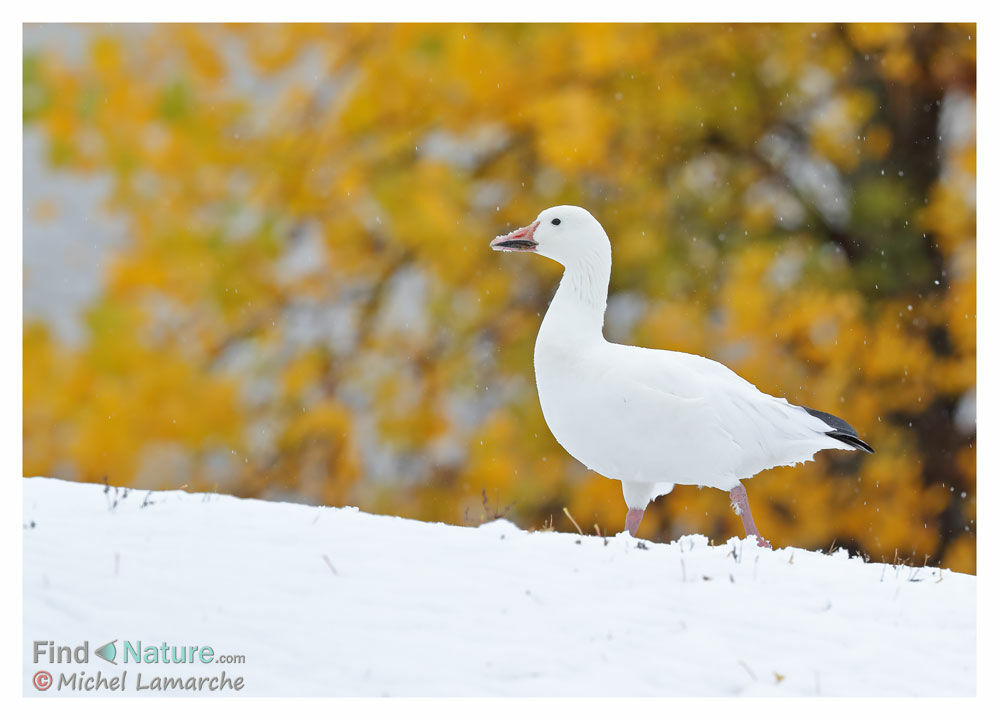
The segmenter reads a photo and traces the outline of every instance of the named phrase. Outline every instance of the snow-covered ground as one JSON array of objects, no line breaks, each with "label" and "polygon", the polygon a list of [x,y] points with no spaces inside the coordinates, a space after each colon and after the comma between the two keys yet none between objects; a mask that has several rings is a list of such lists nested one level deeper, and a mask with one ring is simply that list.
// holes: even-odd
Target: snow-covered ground
[{"label": "snow-covered ground", "polygon": [[[24,480],[24,695],[94,695],[57,687],[60,679],[124,678],[125,691],[102,689],[98,694],[158,696],[154,678],[204,678],[201,691],[170,689],[173,695],[924,695],[975,694],[975,577],[935,569],[885,565],[791,548],[770,551],[736,538],[719,547],[696,535],[668,544],[520,530],[502,519],[475,529],[369,515],[350,508],[323,508],[188,493],[123,491],[41,478]],[[87,663],[50,663],[47,641],[73,649],[87,642]],[[168,654],[185,646],[199,646],[194,664],[162,663],[163,643]],[[160,663],[136,663],[124,643],[144,655],[154,648]],[[116,665],[95,656],[96,649],[113,639]],[[209,690],[224,674],[229,682],[242,677],[242,689]],[[41,692],[32,684],[38,672],[51,673],[53,685]],[[203,646],[212,647],[211,663],[199,660]],[[244,662],[218,663],[221,656],[243,656]],[[40,661],[34,662],[34,641],[42,642]]]}]

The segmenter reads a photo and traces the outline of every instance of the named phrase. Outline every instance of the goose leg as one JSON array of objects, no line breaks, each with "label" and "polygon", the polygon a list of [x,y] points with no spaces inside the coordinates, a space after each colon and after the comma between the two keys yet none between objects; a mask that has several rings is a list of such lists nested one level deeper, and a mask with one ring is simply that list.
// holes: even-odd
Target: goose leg
[{"label": "goose leg", "polygon": [[633,536],[637,536],[637,532],[644,515],[644,509],[631,508],[630,507],[626,516],[625,526],[628,532]]},{"label": "goose leg", "polygon": [[730,492],[730,496],[732,503],[734,512],[741,517],[747,537],[750,535],[755,535],[759,546],[770,548],[770,543],[766,541],[757,529],[750,508],[748,498],[745,488],[740,482]]}]

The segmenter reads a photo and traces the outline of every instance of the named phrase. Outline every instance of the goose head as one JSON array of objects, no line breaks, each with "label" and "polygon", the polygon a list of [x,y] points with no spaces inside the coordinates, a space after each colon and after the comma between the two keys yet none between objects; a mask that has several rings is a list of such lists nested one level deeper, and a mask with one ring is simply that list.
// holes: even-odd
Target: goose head
[{"label": "goose head", "polygon": [[586,209],[576,206],[562,205],[549,208],[541,212],[531,224],[495,238],[489,246],[496,251],[531,252],[553,259],[568,268],[587,258],[607,256],[609,265],[610,246],[609,239],[599,222]]}]

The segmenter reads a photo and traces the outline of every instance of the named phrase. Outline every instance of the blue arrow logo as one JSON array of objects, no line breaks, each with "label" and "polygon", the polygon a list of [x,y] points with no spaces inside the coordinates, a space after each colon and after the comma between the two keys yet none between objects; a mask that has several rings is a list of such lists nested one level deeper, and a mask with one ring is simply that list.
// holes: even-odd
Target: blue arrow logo
[{"label": "blue arrow logo", "polygon": [[95,654],[102,659],[112,664],[116,664],[115,660],[116,654],[116,648],[115,644],[116,640],[113,640],[95,650]]}]

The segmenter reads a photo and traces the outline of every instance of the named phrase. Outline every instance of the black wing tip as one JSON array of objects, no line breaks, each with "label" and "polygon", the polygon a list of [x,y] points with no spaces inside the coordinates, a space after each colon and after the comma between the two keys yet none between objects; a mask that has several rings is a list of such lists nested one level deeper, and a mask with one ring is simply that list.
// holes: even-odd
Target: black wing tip
[{"label": "black wing tip", "polygon": [[848,423],[843,419],[829,413],[802,406],[801,407],[809,414],[821,420],[835,430],[826,433],[827,435],[856,448],[872,454],[875,452],[871,446],[860,438],[856,430]]},{"label": "black wing tip", "polygon": [[875,453],[873,447],[855,435],[850,435],[842,432],[834,431],[825,433],[829,436],[853,447],[864,451],[871,454]]}]

